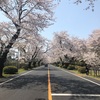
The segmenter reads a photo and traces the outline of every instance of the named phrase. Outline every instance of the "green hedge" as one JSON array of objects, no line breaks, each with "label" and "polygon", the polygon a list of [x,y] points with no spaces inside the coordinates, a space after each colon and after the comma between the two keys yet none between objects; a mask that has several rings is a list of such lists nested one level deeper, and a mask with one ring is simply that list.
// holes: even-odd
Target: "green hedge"
[{"label": "green hedge", "polygon": [[4,70],[4,74],[16,74],[18,71],[16,67],[14,66],[6,66],[5,68],[4,66],[3,72]]},{"label": "green hedge", "polygon": [[86,71],[85,67],[79,67],[78,70],[78,72],[82,73],[86,73]]},{"label": "green hedge", "polygon": [[69,70],[74,70],[75,69],[75,65],[70,65],[66,68]]},{"label": "green hedge", "polygon": [[76,64],[75,69],[76,70],[77,70],[81,67],[83,66],[77,66]]},{"label": "green hedge", "polygon": [[65,65],[62,67],[66,69],[69,67]]}]

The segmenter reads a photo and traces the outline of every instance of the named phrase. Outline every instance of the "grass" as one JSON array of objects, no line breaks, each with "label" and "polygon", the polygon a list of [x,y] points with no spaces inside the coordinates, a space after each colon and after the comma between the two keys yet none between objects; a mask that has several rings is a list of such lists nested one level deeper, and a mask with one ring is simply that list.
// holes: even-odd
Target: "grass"
[{"label": "grass", "polygon": [[76,70],[69,70],[72,72],[80,76],[86,76],[85,72],[84,74],[83,74],[79,72]]},{"label": "grass", "polygon": [[21,69],[18,70],[18,74],[25,72],[26,70],[21,68]]},{"label": "grass", "polygon": [[69,70],[72,72],[78,75],[83,77],[87,76],[95,79],[100,80],[100,76],[94,76],[92,71],[92,75],[88,75],[80,73],[76,70]]},{"label": "grass", "polygon": [[20,74],[26,71],[27,70],[20,68],[22,69],[18,69],[18,73],[14,74],[5,74],[3,73],[4,78],[5,77],[8,77],[13,75]]}]

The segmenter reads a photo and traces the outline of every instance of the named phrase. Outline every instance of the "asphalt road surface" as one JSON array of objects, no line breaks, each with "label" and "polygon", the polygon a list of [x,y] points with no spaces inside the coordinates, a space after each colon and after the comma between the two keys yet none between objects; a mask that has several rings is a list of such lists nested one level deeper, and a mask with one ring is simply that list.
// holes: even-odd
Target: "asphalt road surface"
[{"label": "asphalt road surface", "polygon": [[[7,81],[2,83],[0,83],[0,100],[100,100],[100,85],[99,83],[91,82],[89,81],[91,80],[87,80],[80,77],[78,77],[72,74],[67,71],[64,71],[59,68],[55,67],[51,65],[50,65],[47,67],[42,66],[35,69],[33,69],[33,70],[23,74],[23,75],[18,76]],[[50,81],[48,81],[48,76],[50,79]],[[49,76],[47,75],[50,74]],[[50,83],[49,85],[47,84]],[[51,95],[51,99],[50,97]],[[50,92],[52,93],[49,93]]]}]

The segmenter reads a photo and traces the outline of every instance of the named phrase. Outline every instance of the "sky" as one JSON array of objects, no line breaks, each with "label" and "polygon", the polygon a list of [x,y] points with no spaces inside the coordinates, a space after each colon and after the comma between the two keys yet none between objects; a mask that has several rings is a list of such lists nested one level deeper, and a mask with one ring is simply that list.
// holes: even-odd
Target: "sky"
[{"label": "sky", "polygon": [[[87,39],[92,32],[97,29],[100,29],[100,0],[97,0],[95,3],[94,11],[93,13],[91,9],[87,10],[83,10],[87,7],[88,4],[83,2],[82,4],[78,5],[73,4],[73,1],[75,0],[59,0],[61,1],[58,6],[54,9],[54,15],[55,21],[53,25],[48,27],[49,28],[44,29],[40,34],[46,38],[50,40],[52,40],[53,36],[53,33],[56,32],[67,31],[70,36],[78,37],[82,39]],[[4,15],[0,13],[0,22],[3,21],[4,21],[7,19],[3,16]]]},{"label": "sky", "polygon": [[[54,24],[51,26],[48,27],[50,28],[44,29],[44,31],[40,33],[45,37],[51,40],[52,40],[53,36],[53,33],[56,32],[67,31],[70,36],[78,37],[79,38],[83,39],[87,39],[92,32],[97,29],[100,29],[100,0],[97,0],[95,3],[94,11],[93,13],[91,9],[87,10],[83,10],[87,7],[88,4],[86,2],[79,5],[77,5],[73,4],[72,0],[71,1],[67,0],[61,0],[61,1],[57,7],[54,11],[54,13],[55,11],[54,18],[56,18]],[[86,0],[82,0],[84,1]]]}]

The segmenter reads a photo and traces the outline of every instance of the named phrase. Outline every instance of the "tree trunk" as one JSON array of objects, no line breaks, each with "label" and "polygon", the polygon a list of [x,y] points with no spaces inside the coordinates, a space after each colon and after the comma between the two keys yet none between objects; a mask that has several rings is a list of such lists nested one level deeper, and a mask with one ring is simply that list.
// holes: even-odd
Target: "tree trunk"
[{"label": "tree trunk", "polygon": [[3,72],[3,68],[0,64],[0,78],[4,76],[2,74]]},{"label": "tree trunk", "polygon": [[29,61],[28,66],[29,69],[33,68],[31,66],[32,61]]},{"label": "tree trunk", "polygon": [[4,76],[2,75],[3,73],[4,63],[5,63],[7,58],[7,54],[8,54],[10,49],[11,49],[13,44],[14,44],[20,33],[21,29],[17,29],[17,31],[12,37],[10,41],[6,47],[5,48],[5,49],[0,58],[0,77]]},{"label": "tree trunk", "polygon": [[33,67],[36,67],[36,61],[33,62]]},{"label": "tree trunk", "polygon": [[38,61],[38,65],[40,66],[41,65],[42,59]]},{"label": "tree trunk", "polygon": [[59,57],[60,59],[61,67],[63,67],[63,61],[61,57]]},{"label": "tree trunk", "polygon": [[3,77],[2,72],[3,74],[3,67],[0,62],[0,77]]},{"label": "tree trunk", "polygon": [[38,62],[38,66],[40,66],[40,64],[41,60],[39,61]]},{"label": "tree trunk", "polygon": [[3,77],[2,72],[3,74],[4,63],[4,59],[3,58],[1,59],[0,57],[0,77]]}]

